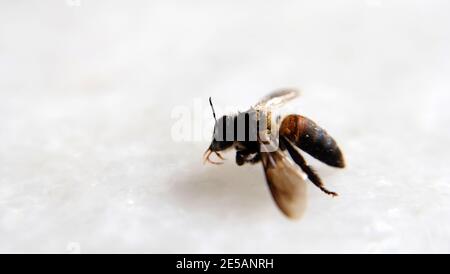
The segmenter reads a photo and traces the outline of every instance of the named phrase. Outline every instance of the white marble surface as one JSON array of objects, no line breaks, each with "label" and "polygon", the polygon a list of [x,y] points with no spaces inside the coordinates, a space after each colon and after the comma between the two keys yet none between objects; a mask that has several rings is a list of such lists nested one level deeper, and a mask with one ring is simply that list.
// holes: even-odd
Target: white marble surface
[{"label": "white marble surface", "polygon": [[[373,0],[369,1],[244,1],[54,1],[2,1],[0,5],[0,252],[194,252],[260,252],[450,252],[449,90],[450,86],[450,3],[446,1]],[[290,109],[313,118],[337,139],[346,154],[348,169],[335,170],[309,158],[329,187],[342,195],[332,200],[310,185],[309,209],[302,221],[292,222],[283,217],[272,202],[260,166],[236,167],[230,152],[226,165],[219,167],[202,165],[201,156],[208,143],[206,139],[175,143],[171,135],[173,108],[183,106],[192,109],[198,101],[205,102],[211,94],[219,108],[229,106],[243,110],[272,89],[295,85],[303,90],[303,96]],[[204,117],[193,116],[194,121],[203,121],[208,129],[213,125],[210,114]]]}]

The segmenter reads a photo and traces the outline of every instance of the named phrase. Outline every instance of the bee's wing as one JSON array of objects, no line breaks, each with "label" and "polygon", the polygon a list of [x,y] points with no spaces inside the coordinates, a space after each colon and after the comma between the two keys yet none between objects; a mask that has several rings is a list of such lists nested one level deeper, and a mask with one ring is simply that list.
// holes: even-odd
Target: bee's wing
[{"label": "bee's wing", "polygon": [[268,95],[255,105],[255,109],[262,108],[270,108],[279,107],[291,100],[294,99],[300,95],[299,91],[295,89],[280,89],[282,90],[277,90]]},{"label": "bee's wing", "polygon": [[290,161],[281,150],[274,152],[261,152],[261,158],[264,168],[267,181],[273,197],[276,203],[283,213],[290,218],[297,219],[302,217],[307,205],[307,189],[305,181],[308,177]]}]

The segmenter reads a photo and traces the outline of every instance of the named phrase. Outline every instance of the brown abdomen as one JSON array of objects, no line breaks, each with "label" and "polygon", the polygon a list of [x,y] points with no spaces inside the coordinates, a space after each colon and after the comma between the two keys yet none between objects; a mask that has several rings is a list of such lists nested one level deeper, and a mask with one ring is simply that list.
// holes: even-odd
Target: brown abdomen
[{"label": "brown abdomen", "polygon": [[295,145],[315,158],[331,166],[343,168],[346,165],[342,153],[334,139],[323,129],[316,124],[316,123],[309,119],[300,115],[289,115],[283,119],[280,129],[280,135],[284,136],[294,143]]}]

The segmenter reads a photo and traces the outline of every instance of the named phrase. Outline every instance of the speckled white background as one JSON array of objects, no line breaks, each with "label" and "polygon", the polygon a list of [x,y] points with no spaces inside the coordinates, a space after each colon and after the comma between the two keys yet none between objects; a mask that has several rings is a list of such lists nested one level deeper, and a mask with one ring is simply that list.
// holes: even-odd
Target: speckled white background
[{"label": "speckled white background", "polygon": [[[84,0],[18,1],[1,1],[0,8],[0,252],[168,252],[253,252],[257,253],[304,252],[450,252],[450,150],[449,146],[450,100],[450,3],[446,1],[371,0],[321,1],[147,1],[92,1]],[[272,89],[295,85],[303,90],[303,97],[290,107],[317,121],[337,139],[346,155],[349,168],[337,171],[307,157],[330,188],[342,195],[333,200],[310,185],[309,209],[303,220],[293,223],[283,217],[272,202],[260,166],[236,167],[231,152],[224,167],[202,166],[201,157],[208,140],[176,143],[171,138],[172,110],[177,106],[193,107],[195,102],[213,96],[218,107],[231,106],[243,110]],[[202,119],[212,126],[211,116]]]}]

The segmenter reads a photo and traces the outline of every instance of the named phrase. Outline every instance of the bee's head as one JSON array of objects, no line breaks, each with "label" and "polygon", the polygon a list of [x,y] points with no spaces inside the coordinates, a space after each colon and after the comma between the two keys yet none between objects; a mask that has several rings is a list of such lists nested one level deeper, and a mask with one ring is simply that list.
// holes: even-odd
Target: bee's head
[{"label": "bee's head", "polygon": [[234,140],[227,140],[226,132],[226,128],[233,125],[230,125],[232,118],[232,117],[227,116],[223,116],[218,120],[217,120],[215,125],[214,128],[213,139],[212,141],[209,149],[215,152],[223,151],[229,148],[234,144]]},{"label": "bee's head", "polygon": [[226,116],[222,116],[219,120],[216,119],[216,115],[213,107],[211,97],[209,100],[211,105],[215,122],[213,137],[213,139],[209,147],[206,151],[204,157],[205,162],[209,162],[213,164],[220,164],[222,163],[215,162],[209,159],[210,155],[214,152],[220,159],[224,160],[224,159],[219,152],[226,150],[232,147],[235,141],[231,140],[227,140],[226,135],[226,129],[229,125],[230,121],[230,117]]}]

